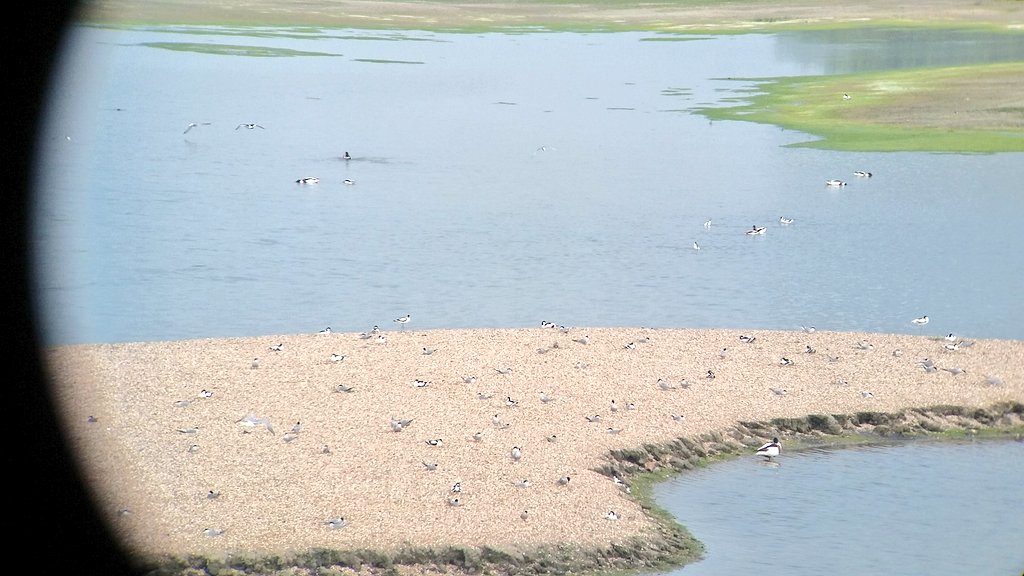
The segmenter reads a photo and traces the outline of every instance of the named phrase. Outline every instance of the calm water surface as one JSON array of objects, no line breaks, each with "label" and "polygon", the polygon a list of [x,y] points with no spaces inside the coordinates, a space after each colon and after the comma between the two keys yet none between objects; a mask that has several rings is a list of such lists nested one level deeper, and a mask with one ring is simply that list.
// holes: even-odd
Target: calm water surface
[{"label": "calm water surface", "polygon": [[655,498],[706,545],[706,559],[671,573],[683,576],[719,576],[745,574],[812,576],[827,574],[880,574],[898,576],[1020,575],[1024,569],[1024,492],[1020,480],[1024,475],[1024,442],[994,441],[965,444],[911,443],[903,446],[822,450],[783,454],[775,467],[765,466],[759,457],[744,457],[680,476],[655,488]]},{"label": "calm water surface", "polygon": [[[1024,215],[1024,154],[967,155],[843,153],[785,146],[809,140],[803,134],[742,122],[710,122],[689,110],[721,102],[752,86],[741,78],[834,73],[895,67],[1024,59],[1020,35],[928,34],[889,31],[707,37],[687,40],[645,33],[462,34],[341,30],[196,28],[118,29],[73,28],[40,146],[39,195],[35,243],[45,335],[50,343],[156,340],[307,332],[323,329],[362,331],[410,312],[416,328],[525,327],[547,320],[576,326],[727,327],[852,330],[1024,338],[1024,256],[1015,237]],[[825,189],[827,177],[851,180],[842,192]],[[925,313],[933,322],[921,330],[908,321]],[[754,224],[769,227],[765,237],[742,234]],[[319,176],[318,186],[299,186],[295,179]],[[872,171],[874,178],[854,180],[854,170]],[[235,129],[251,121],[265,129]],[[209,123],[183,133],[188,122]]]}]

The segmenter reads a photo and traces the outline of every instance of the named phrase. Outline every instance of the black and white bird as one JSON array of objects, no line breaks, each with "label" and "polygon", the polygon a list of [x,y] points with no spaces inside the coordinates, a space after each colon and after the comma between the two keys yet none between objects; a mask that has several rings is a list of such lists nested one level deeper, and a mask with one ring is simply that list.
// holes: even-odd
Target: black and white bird
[{"label": "black and white bird", "polygon": [[307,185],[318,184],[320,181],[318,177],[303,177],[296,180],[295,182],[299,184]]},{"label": "black and white bird", "polygon": [[241,128],[245,128],[251,130],[258,128],[265,129],[263,126],[255,123],[243,123],[236,126],[235,131]]},{"label": "black and white bird", "polygon": [[764,456],[768,460],[778,456],[781,451],[781,445],[778,438],[774,437],[771,442],[766,443],[758,448],[755,454],[760,456]]},{"label": "black and white bird", "polygon": [[411,318],[411,314],[407,314],[399,318],[394,319],[393,322],[398,323],[402,328],[406,324],[410,322]]},{"label": "black and white bird", "polygon": [[339,529],[348,525],[348,521],[343,518],[336,518],[328,519],[323,523],[332,529]]}]

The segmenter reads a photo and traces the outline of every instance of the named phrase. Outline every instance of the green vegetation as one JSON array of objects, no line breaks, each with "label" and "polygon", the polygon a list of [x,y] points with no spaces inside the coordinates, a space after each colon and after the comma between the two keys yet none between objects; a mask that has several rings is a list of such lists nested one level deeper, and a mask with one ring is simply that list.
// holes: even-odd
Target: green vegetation
[{"label": "green vegetation", "polygon": [[698,111],[713,120],[739,120],[772,124],[814,135],[820,139],[793,145],[851,151],[910,151],[984,153],[1024,150],[1024,62],[973,66],[902,70],[844,75],[747,80],[756,82],[759,91],[744,99],[743,105],[723,108],[703,108]]},{"label": "green vegetation", "polygon": [[234,55],[264,57],[324,56],[340,56],[342,55],[320,52],[300,51],[282,48],[273,48],[262,46],[232,45],[205,43],[163,42],[147,42],[139,45],[170,50],[220,55]]}]

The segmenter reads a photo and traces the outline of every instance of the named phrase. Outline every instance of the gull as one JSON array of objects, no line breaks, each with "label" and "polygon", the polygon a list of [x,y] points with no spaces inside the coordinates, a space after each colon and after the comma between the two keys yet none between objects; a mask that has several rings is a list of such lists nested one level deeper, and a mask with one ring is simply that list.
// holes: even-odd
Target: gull
[{"label": "gull", "polygon": [[721,359],[725,359],[727,356],[728,348],[723,347],[719,352],[717,356]]},{"label": "gull", "polygon": [[619,519],[620,518],[618,514],[616,512],[612,511],[608,511],[604,516],[605,519],[614,521]]},{"label": "gull", "polygon": [[515,486],[521,488],[527,488],[530,486],[530,482],[528,479],[524,479],[514,483]]},{"label": "gull", "polygon": [[436,348],[431,348],[423,347],[422,350],[422,354],[425,355],[429,355],[433,354],[436,350]]},{"label": "gull", "polygon": [[676,388],[675,385],[668,382],[663,379],[659,378],[657,382],[658,387],[662,390],[672,390]]},{"label": "gull", "polygon": [[917,363],[917,365],[923,368],[934,368],[935,366],[934,362],[929,358],[925,358]]},{"label": "gull", "polygon": [[764,235],[766,228],[764,227],[759,227],[755,225],[752,225],[751,229],[745,232],[747,236],[748,235]]},{"label": "gull", "polygon": [[618,407],[614,398],[611,402],[610,407],[610,411],[612,412],[616,412],[618,411]]},{"label": "gull", "polygon": [[712,225],[712,221],[713,220],[709,219],[704,222],[704,227],[706,228],[710,228]]},{"label": "gull", "polygon": [[846,186],[846,182],[838,179],[829,179],[825,182],[827,187],[841,187]]},{"label": "gull", "polygon": [[698,251],[700,250],[700,246],[698,242],[696,241],[694,241],[692,246],[693,248],[693,250]]},{"label": "gull", "polygon": [[826,354],[827,361],[830,363],[835,363],[839,361],[841,357],[837,356],[834,356]]},{"label": "gull", "polygon": [[596,414],[592,416],[587,416],[585,417],[587,421],[592,423],[599,422],[601,419],[599,414]]},{"label": "gull", "polygon": [[483,433],[478,431],[472,435],[471,439],[476,442],[481,442],[483,438]]},{"label": "gull", "polygon": [[200,448],[201,447],[197,444],[191,444],[187,449],[188,454],[189,453],[193,453],[197,452]]},{"label": "gull", "polygon": [[412,384],[414,388],[424,388],[430,386],[432,382],[420,379],[415,379]]},{"label": "gull", "polygon": [[210,489],[207,494],[207,499],[217,499],[221,494],[221,492]]},{"label": "gull", "polygon": [[196,427],[190,427],[188,428],[179,428],[176,430],[180,433],[187,434],[196,434],[200,428]]},{"label": "gull", "polygon": [[302,423],[297,421],[292,427],[291,429],[291,433],[296,434],[300,433],[302,429]]},{"label": "gull", "polygon": [[430,463],[423,461],[422,463],[427,471],[435,471],[437,468],[437,463]]},{"label": "gull", "polygon": [[400,326],[404,328],[404,325],[408,323],[411,319],[411,315],[410,314],[406,314],[406,315],[399,318],[394,319],[393,322],[398,323]]},{"label": "gull", "polygon": [[274,433],[272,425],[269,419],[264,417],[258,417],[251,413],[249,413],[244,417],[234,422],[248,428],[254,428],[259,426],[263,426],[272,433]]},{"label": "gull", "polygon": [[568,475],[560,477],[557,481],[557,484],[563,486],[568,485],[571,479]]},{"label": "gull", "polygon": [[507,396],[505,402],[506,406],[510,407],[514,407],[518,406],[519,402],[517,401],[510,397],[512,396]]},{"label": "gull", "polygon": [[956,343],[949,343],[944,345],[944,349],[950,351],[958,351],[962,344],[962,342],[958,342]]},{"label": "gull", "polygon": [[330,361],[333,362],[341,362],[343,361],[348,357],[345,355],[335,353],[332,353],[330,357]]},{"label": "gull", "polygon": [[953,367],[951,368],[942,368],[942,370],[946,371],[955,376],[958,375],[966,373],[966,371],[958,367]]},{"label": "gull", "polygon": [[341,158],[344,160],[351,160],[352,158],[349,152],[347,151],[345,151],[343,156]]},{"label": "gull", "polygon": [[497,418],[497,414],[492,418],[492,422],[498,429],[506,429],[510,427],[510,423],[506,423]]},{"label": "gull", "polygon": [[848,387],[849,385],[848,381],[843,379],[838,379],[833,383],[836,385],[842,387]]},{"label": "gull", "polygon": [[212,124],[208,122],[200,123],[190,122],[187,126],[183,134],[186,134],[191,130],[201,125],[208,125]]},{"label": "gull", "polygon": [[378,325],[374,325],[370,333],[370,334],[374,335],[378,335],[381,331]]},{"label": "gull", "polygon": [[865,171],[859,170],[854,172],[854,175],[858,177],[864,178],[868,178],[872,177],[872,173]]},{"label": "gull", "polygon": [[515,461],[520,461],[522,454],[522,450],[519,446],[514,446],[511,450],[510,454],[511,458]]},{"label": "gull", "polygon": [[769,461],[774,457],[779,455],[781,451],[781,445],[777,437],[773,437],[771,442],[766,443],[759,447],[755,453],[757,455],[763,456]]},{"label": "gull", "polygon": [[251,369],[258,369],[260,364],[259,362],[259,358],[258,357],[254,357],[251,363]]},{"label": "gull", "polygon": [[286,443],[290,443],[298,437],[298,434],[290,432],[283,434],[282,438]]},{"label": "gull", "polygon": [[788,394],[788,390],[787,390],[783,388],[779,388],[771,387],[770,390],[775,394],[779,396],[784,396]]},{"label": "gull", "polygon": [[439,438],[437,439],[431,439],[425,440],[425,443],[431,446],[433,446],[438,447],[443,445],[443,440]]},{"label": "gull", "polygon": [[343,518],[337,518],[329,519],[323,523],[332,529],[339,529],[346,526],[349,522]]},{"label": "gull", "polygon": [[414,421],[411,419],[398,419],[392,418],[389,423],[391,429],[395,432],[399,432],[410,425]]},{"label": "gull", "polygon": [[477,394],[478,399],[482,400],[486,400],[492,398],[490,397],[494,397],[492,392],[482,392],[482,391]]},{"label": "gull", "polygon": [[869,391],[861,391],[860,393],[862,397],[867,398],[873,398],[873,393]]},{"label": "gull", "polygon": [[868,342],[864,340],[859,340],[856,345],[858,349],[865,350],[873,350],[873,345]]},{"label": "gull", "polygon": [[780,218],[779,220],[780,224],[785,225],[791,224],[795,221],[791,218],[781,217]]},{"label": "gull", "polygon": [[478,381],[478,377],[476,376],[469,376],[465,377],[462,377],[462,382],[466,384],[474,384]]},{"label": "gull", "polygon": [[546,436],[545,439],[549,442],[553,443],[557,442],[557,435],[553,434],[552,435]]},{"label": "gull", "polygon": [[199,394],[199,397],[205,398],[209,398],[213,396],[213,392],[207,389],[202,389]]},{"label": "gull", "polygon": [[756,341],[756,337],[752,336],[744,335],[740,335],[739,338],[740,341],[746,343],[752,343]]},{"label": "gull", "polygon": [[624,349],[631,350],[635,349],[636,345],[635,342],[629,342],[623,346]]},{"label": "gull", "polygon": [[581,337],[573,340],[573,341],[578,343],[580,344],[587,345],[589,342],[589,336],[585,335]]},{"label": "gull", "polygon": [[930,318],[926,315],[919,317],[912,320],[911,322],[916,325],[924,325],[928,323]]},{"label": "gull", "polygon": [[636,409],[636,404],[633,402],[631,402],[627,404],[627,410],[630,411],[635,411]]},{"label": "gull", "polygon": [[808,354],[812,354],[816,353],[816,350],[812,347],[810,345],[806,345],[805,349],[805,353]]},{"label": "gull", "polygon": [[550,396],[546,392],[542,392],[540,396],[540,401],[544,403],[546,403],[550,402],[554,400],[554,397]]},{"label": "gull", "polygon": [[504,368],[500,369],[498,368],[494,368],[494,369],[498,374],[506,376],[512,372],[512,368]]},{"label": "gull", "polygon": [[617,428],[609,427],[605,430],[610,434],[617,434],[621,432],[622,430],[621,428]]},{"label": "gull", "polygon": [[956,342],[957,338],[954,333],[949,333],[943,338],[947,341],[952,342]]},{"label": "gull", "polygon": [[801,330],[806,333],[813,333],[817,330],[814,326],[806,327],[802,325],[801,326]]},{"label": "gull", "polygon": [[321,181],[316,177],[303,177],[296,180],[295,182],[304,185],[310,185],[317,184]]},{"label": "gull", "polygon": [[686,417],[680,414],[671,414],[671,418],[675,421],[680,423],[684,421]]},{"label": "gull", "polygon": [[785,357],[782,357],[779,362],[780,367],[781,366],[788,366],[795,365],[793,361]]},{"label": "gull", "polygon": [[451,488],[450,491],[453,493],[459,493],[462,491],[461,482],[455,482]]},{"label": "gull", "polygon": [[244,128],[251,130],[256,128],[265,129],[264,127],[258,124],[252,123],[243,123],[236,126],[235,130],[245,127]]},{"label": "gull", "polygon": [[548,321],[544,320],[540,322],[541,329],[542,328],[554,328],[557,326],[555,323]]},{"label": "gull", "polygon": [[692,383],[688,381],[688,380],[684,378],[680,383],[681,388],[685,389],[689,389],[692,385]]},{"label": "gull", "polygon": [[226,529],[217,529],[208,527],[203,530],[203,533],[207,536],[211,537],[215,537],[220,536],[226,532]]},{"label": "gull", "polygon": [[283,343],[278,343],[280,344],[272,345],[268,348],[273,351],[278,352],[283,350]]},{"label": "gull", "polygon": [[179,400],[174,402],[174,406],[180,408],[184,408],[190,405],[192,401],[186,400]]},{"label": "gull", "polygon": [[371,338],[372,337],[370,333],[365,332],[361,332],[358,337],[359,339],[363,340],[367,340]]},{"label": "gull", "polygon": [[922,365],[921,367],[923,368],[926,373],[933,373],[938,371],[937,367],[933,365]]},{"label": "gull", "polygon": [[332,330],[330,326],[328,326],[324,329],[319,331],[318,333],[323,335],[327,335],[332,333]]},{"label": "gull", "polygon": [[355,389],[344,384],[338,384],[332,388],[333,392],[340,393],[349,393],[354,392]]},{"label": "gull", "polygon": [[380,344],[384,344],[388,341],[386,336],[381,334],[376,337],[375,342],[375,343]]}]

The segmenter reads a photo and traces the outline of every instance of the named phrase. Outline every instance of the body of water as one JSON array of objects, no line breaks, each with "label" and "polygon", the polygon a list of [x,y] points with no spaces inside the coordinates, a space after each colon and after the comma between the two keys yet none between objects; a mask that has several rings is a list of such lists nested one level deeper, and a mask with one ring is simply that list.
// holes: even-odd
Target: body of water
[{"label": "body of water", "polygon": [[[942,65],[1024,58],[1020,36],[886,31],[699,37],[693,39],[642,33],[469,34],[303,29],[206,28],[114,29],[72,28],[41,141],[34,245],[45,340],[52,343],[136,341],[306,332],[324,329],[362,331],[412,313],[414,328],[525,327],[547,320],[566,325],[794,329],[806,324],[825,329],[1018,338],[1024,335],[1024,258],[1014,234],[1024,215],[1024,156],[837,152],[785,146],[809,139],[803,134],[742,122],[710,122],[690,109],[724,103],[752,85],[736,79],[847,72],[922,64]],[[850,180],[842,190],[824,187],[828,178]],[[909,320],[929,314],[932,324],[918,329]],[[752,224],[768,228],[764,236],[745,236]],[[317,186],[295,184],[306,175],[321,178]],[[855,170],[871,171],[871,179],[855,179]]]},{"label": "body of water", "polygon": [[655,500],[679,519],[706,547],[706,558],[670,574],[682,576],[721,576],[741,574],[816,576],[823,574],[879,574],[905,576],[1019,575],[1024,569],[1024,495],[1019,478],[1024,477],[1024,443],[1011,441],[987,441],[962,444],[914,442],[906,445],[785,452],[770,466],[757,456],[743,457],[684,474],[655,488]]}]

